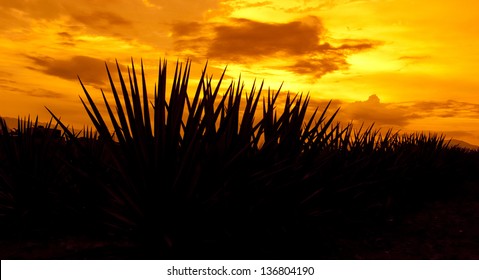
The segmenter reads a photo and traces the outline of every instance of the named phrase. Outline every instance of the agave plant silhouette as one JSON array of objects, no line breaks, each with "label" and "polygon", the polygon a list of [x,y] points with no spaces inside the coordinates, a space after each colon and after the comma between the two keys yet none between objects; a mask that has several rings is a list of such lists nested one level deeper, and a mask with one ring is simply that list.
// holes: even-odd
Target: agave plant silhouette
[{"label": "agave plant silhouette", "polygon": [[[276,103],[280,90],[274,93],[268,90],[267,99],[263,98],[263,116],[259,121],[255,120],[263,86],[263,82],[257,89],[255,83],[248,95],[244,93],[244,86],[239,78],[237,83],[231,82],[223,96],[219,94],[225,71],[214,86],[211,77],[206,77],[207,63],[203,71],[195,92],[192,96],[187,93],[191,61],[187,61],[185,65],[177,62],[170,93],[167,97],[166,69],[167,61],[160,61],[158,79],[150,109],[150,99],[147,92],[143,62],[141,64],[141,88],[132,59],[131,70],[128,69],[129,88],[117,62],[120,93],[113,81],[110,71],[106,66],[116,110],[111,106],[102,90],[103,98],[111,125],[110,126],[80,79],[87,101],[81,100],[102,141],[109,150],[109,164],[113,166],[121,177],[121,184],[104,186],[115,203],[108,210],[119,228],[140,228],[140,232],[147,233],[149,242],[156,240],[171,247],[174,243],[172,230],[177,230],[185,219],[192,220],[200,218],[198,205],[213,205],[218,202],[218,197],[234,193],[251,192],[233,187],[240,183],[234,181],[243,177],[254,178],[249,181],[263,181],[282,170],[290,168],[294,163],[285,159],[292,159],[309,149],[322,150],[329,143],[328,139],[341,136],[327,131],[338,111],[326,119],[327,106],[319,118],[315,119],[317,109],[307,123],[305,119],[309,97],[287,95],[283,113],[277,114]],[[74,134],[47,108],[69,137],[80,146]],[[275,166],[268,171],[257,163],[248,168],[247,163],[253,163],[258,159],[263,164]],[[266,188],[270,196],[272,189]],[[262,199],[258,197],[256,203]]]},{"label": "agave plant silhouette", "polygon": [[[248,248],[254,245],[244,243],[258,238],[258,231],[265,236],[260,242],[272,242],[273,238],[264,234],[274,230],[283,238],[303,235],[299,228],[308,228],[307,224],[298,227],[299,221],[314,222],[324,215],[356,217],[363,217],[391,208],[391,197],[408,200],[404,182],[409,182],[409,190],[419,193],[415,186],[410,180],[416,180],[418,172],[434,172],[438,170],[436,163],[446,145],[443,136],[417,134],[401,135],[390,130],[383,134],[372,127],[354,129],[352,124],[333,123],[339,109],[329,114],[331,101],[325,108],[308,111],[310,96],[282,94],[281,87],[276,91],[269,90],[263,97],[263,82],[258,86],[254,83],[250,91],[246,93],[240,76],[237,82],[231,82],[224,92],[220,93],[226,69],[214,85],[212,77],[208,77],[206,63],[194,93],[188,93],[191,61],[176,64],[174,78],[168,95],[166,60],[159,62],[158,78],[152,98],[148,94],[143,63],[138,77],[133,58],[127,75],[122,74],[118,61],[116,65],[119,83],[115,85],[108,65],[106,67],[114,102],[113,106],[102,90],[103,101],[107,114],[103,113],[80,79],[86,99],[79,97],[98,134],[98,139],[91,131],[85,134],[90,141],[80,141],[75,133],[69,130],[51,110],[47,109],[65,132],[66,136],[84,154],[91,167],[77,171],[83,174],[91,172],[90,180],[109,200],[98,202],[106,216],[102,219],[113,234],[137,238],[156,256],[170,256],[205,240],[233,239]],[[421,161],[421,168],[415,167],[418,157]],[[278,100],[284,100],[283,106],[277,106]],[[101,144],[101,149],[95,148],[93,143]]]},{"label": "agave plant silhouette", "polygon": [[63,142],[60,132],[57,127],[52,125],[52,119],[44,125],[39,124],[38,119],[19,118],[17,127],[11,131],[7,128],[5,121],[1,118],[0,127],[2,131],[0,147],[0,158],[2,163],[0,167],[0,215],[13,223],[5,228],[13,232],[27,228],[36,228],[36,230],[44,230],[54,227],[60,228],[68,226],[59,224],[59,220],[64,220],[64,215],[71,214],[72,208],[68,204],[67,197],[60,197],[58,193],[64,193],[68,183],[65,173],[65,160],[61,154],[64,150],[62,146]]}]

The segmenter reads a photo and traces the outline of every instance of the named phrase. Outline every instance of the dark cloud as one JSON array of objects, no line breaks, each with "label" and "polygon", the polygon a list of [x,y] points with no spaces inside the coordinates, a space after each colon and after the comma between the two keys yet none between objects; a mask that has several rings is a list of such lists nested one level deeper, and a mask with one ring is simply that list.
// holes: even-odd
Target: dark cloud
[{"label": "dark cloud", "polygon": [[60,44],[67,46],[74,46],[75,44],[75,40],[73,35],[67,32],[58,32],[57,35],[58,35],[60,40]]},{"label": "dark cloud", "polygon": [[343,50],[351,52],[358,52],[368,50],[373,48],[379,44],[378,42],[374,42],[365,40],[360,41],[362,42],[358,42],[354,44],[343,44],[335,48],[332,49],[337,50]]},{"label": "dark cloud", "polygon": [[351,120],[362,122],[366,124],[376,123],[379,127],[385,125],[392,126],[398,126],[402,127],[410,123],[411,120],[418,117],[412,113],[415,113],[405,108],[399,108],[391,104],[381,103],[380,99],[376,94],[369,96],[368,100],[351,103],[344,107],[343,113]]},{"label": "dark cloud", "polygon": [[343,105],[342,111],[342,120],[353,120],[368,123],[375,123],[379,125],[387,125],[403,127],[418,119],[431,118],[451,119],[458,118],[462,118],[479,119],[479,104],[451,100],[434,102],[426,101],[403,103],[382,103],[377,95],[372,95],[365,101],[360,101]]},{"label": "dark cloud", "polygon": [[268,6],[272,7],[274,4],[274,2],[272,1],[260,1],[252,3],[251,2],[237,1],[224,1],[228,6],[230,10],[244,9],[247,8],[254,8]]},{"label": "dark cloud", "polygon": [[422,55],[410,55],[406,56],[402,56],[397,59],[404,65],[399,69],[398,70],[400,71],[412,65],[423,62],[431,58],[430,56]]},{"label": "dark cloud", "polygon": [[218,10],[222,13],[222,14],[231,16],[234,12],[240,10],[253,9],[257,10],[260,8],[265,8],[273,10],[280,10],[276,2],[272,1],[262,1],[254,2],[248,1],[226,0],[222,0],[221,5]]},{"label": "dark cloud", "polygon": [[[34,63],[35,67],[29,67],[30,69],[38,71],[67,80],[77,80],[77,75],[81,78],[83,82],[92,84],[98,86],[104,85],[107,80],[107,77],[103,60],[85,56],[75,56],[69,59],[64,60],[54,59],[50,57],[42,57],[26,56]],[[109,66],[111,70],[115,69],[113,65]]]},{"label": "dark cloud", "polygon": [[414,103],[413,105],[409,106],[409,109],[415,111],[416,114],[423,116],[435,116],[445,118],[450,118],[462,116],[462,117],[479,118],[479,104],[473,103],[464,102],[452,100],[448,100],[446,101],[438,101],[436,102],[426,101]]},{"label": "dark cloud", "polygon": [[[125,10],[129,11],[134,10],[128,7],[122,9],[120,3],[113,3],[118,0],[107,1],[85,0],[72,1],[56,0],[29,0],[7,1],[0,0],[0,23],[2,26],[0,33],[7,32],[11,29],[17,29],[24,30],[23,34],[26,35],[22,40],[28,40],[31,38],[38,38],[42,31],[34,26],[39,26],[47,32],[54,30],[60,30],[56,41],[50,41],[48,44],[62,48],[75,46],[78,41],[78,35],[83,35],[87,34],[91,36],[99,35],[119,38],[129,40],[140,27],[134,26],[134,22],[129,19],[129,15]],[[122,2],[122,6],[133,5],[135,4]],[[136,5],[141,7],[141,3]],[[141,13],[144,11],[139,11],[136,13]]]},{"label": "dark cloud", "polygon": [[266,23],[243,19],[236,19],[229,25],[220,25],[215,28],[215,38],[210,46],[208,55],[211,57],[241,60],[254,59],[259,56],[268,56],[280,53],[284,55],[303,55],[317,51],[320,47],[319,42],[320,35],[322,35],[323,27],[319,20],[316,20],[316,24],[310,24],[299,21],[295,21],[287,23]]},{"label": "dark cloud", "polygon": [[128,26],[132,25],[132,22],[116,14],[110,12],[102,11],[96,11],[91,13],[85,14],[83,13],[73,14],[72,17],[79,22],[87,26],[91,26],[99,28],[106,29],[110,28],[113,26]]},{"label": "dark cloud", "polygon": [[[271,65],[267,67],[285,69],[297,74],[308,75],[314,78],[319,78],[328,73],[349,68],[346,57],[351,54],[367,50],[376,46],[380,43],[367,40],[343,40],[336,46],[326,40],[326,31],[320,19],[312,16],[298,20],[284,23],[271,23],[261,22],[245,19],[232,19],[228,24],[202,25],[196,22],[187,22],[177,23],[171,27],[175,37],[175,46],[182,49],[186,54],[206,54],[207,58],[228,62],[233,62],[248,65],[263,61],[269,58],[282,61],[281,65]],[[213,39],[208,39],[208,30],[214,33]]]},{"label": "dark cloud", "polygon": [[205,55],[208,51],[209,46],[211,43],[211,36],[210,36],[212,25],[210,24],[206,24],[194,21],[190,21],[188,22],[184,21],[182,22],[176,22],[171,24],[171,28],[172,36],[174,39],[174,45],[176,50],[180,50],[183,55],[194,60],[201,60],[205,59]]},{"label": "dark cloud", "polygon": [[[71,27],[79,27],[84,32],[92,34],[106,34],[110,36],[121,37],[127,33],[126,28],[134,30],[134,22],[129,20],[131,10],[137,19],[139,14],[144,13],[146,9],[133,9],[129,7],[142,7],[141,3],[131,3],[120,0],[103,1],[97,0],[79,0],[75,1],[53,0],[20,0],[16,1],[4,0],[0,1],[0,20],[3,24],[4,30],[16,26],[20,24],[24,24],[26,28],[35,21],[40,21],[58,24],[61,23]],[[72,41],[62,41],[61,44],[71,46]],[[9,21],[4,22],[1,18],[9,17]],[[53,22],[58,19],[59,21]]]},{"label": "dark cloud", "polygon": [[31,90],[29,89],[25,89],[25,87],[21,85],[14,81],[0,79],[0,93],[4,93],[13,94],[11,93],[26,95],[34,97],[53,98],[57,99],[63,97],[63,94],[54,91],[37,88]]},{"label": "dark cloud", "polygon": [[7,84],[16,83],[15,81],[8,79],[0,78],[0,84]]},{"label": "dark cloud", "polygon": [[176,39],[174,43],[176,49],[181,50],[182,56],[198,61],[203,60],[206,58],[202,55],[208,52],[208,46],[207,44],[210,40],[210,38],[206,36],[198,36],[193,40],[190,38],[180,39]]},{"label": "dark cloud", "polygon": [[284,10],[285,12],[292,13],[307,13],[313,10],[320,11],[318,10],[330,9],[336,7],[334,6],[352,4],[358,2],[364,2],[364,0],[329,0],[325,1],[307,0],[302,0],[298,5],[288,8],[284,8],[279,10]]},{"label": "dark cloud", "polygon": [[413,56],[403,56],[399,57],[399,60],[416,61],[423,60],[431,58],[430,56],[420,55],[416,55],[418,56],[411,55]]},{"label": "dark cloud", "polygon": [[0,78],[0,94],[2,94],[23,93],[24,89],[19,85],[17,81],[11,79],[11,74],[3,74],[5,73],[0,71],[0,77],[6,77],[4,78]]},{"label": "dark cloud", "polygon": [[339,56],[339,57],[318,58],[304,59],[299,59],[292,65],[285,68],[297,74],[303,74],[310,75],[316,78],[320,78],[326,74],[338,70],[346,69],[349,65],[343,57]]},{"label": "dark cloud", "polygon": [[63,6],[61,1],[55,0],[2,0],[0,3],[1,10],[12,9],[21,11],[27,14],[32,18],[38,18],[51,19],[59,17],[63,10]]},{"label": "dark cloud", "polygon": [[[74,2],[59,0],[0,0],[0,6],[4,9],[13,9],[21,11],[26,14],[31,18],[42,19],[46,19],[48,20],[58,18],[67,15],[74,15],[82,21],[84,19],[90,19],[94,21],[99,20],[104,20],[113,24],[118,23],[125,22],[125,20],[118,16],[109,12],[105,12],[106,8],[111,6],[118,5],[119,0],[111,0],[107,1],[99,0],[78,0]],[[97,9],[100,11],[94,12],[85,12],[89,10]],[[93,17],[99,17],[96,19]]]},{"label": "dark cloud", "polygon": [[172,25],[172,29],[174,38],[175,37],[179,37],[190,36],[188,37],[197,36],[199,32],[200,33],[202,29],[202,25],[198,22],[178,22],[173,24]]},{"label": "dark cloud", "polygon": [[310,104],[308,105],[314,109],[319,108],[324,108],[331,102],[330,106],[329,107],[330,109],[335,110],[343,105],[344,103],[343,101],[336,99],[329,100],[325,100],[313,98],[311,98],[309,103]]},{"label": "dark cloud", "polygon": [[53,98],[57,99],[63,97],[63,94],[54,91],[38,88],[31,91],[27,92],[28,95],[36,97],[49,98]]},{"label": "dark cloud", "polygon": [[24,2],[26,1],[18,0],[4,0],[0,2],[0,7],[7,8],[12,8],[19,9],[23,7],[25,3]]},{"label": "dark cloud", "polygon": [[473,138],[477,136],[473,133],[468,131],[464,131],[454,130],[452,131],[447,131],[447,135],[456,139]]},{"label": "dark cloud", "polygon": [[258,1],[260,2],[251,3],[247,3],[245,6],[249,8],[261,7],[270,5],[274,4],[274,1]]},{"label": "dark cloud", "polygon": [[70,33],[66,32],[58,32],[57,34],[61,37],[67,40],[72,40],[73,36]]},{"label": "dark cloud", "polygon": [[[310,5],[307,3],[301,3],[301,5],[299,5],[292,7],[284,9],[279,9],[286,12],[291,13],[307,13],[313,10],[321,10],[325,8],[330,8],[334,6],[332,3],[334,1],[326,1],[328,2],[314,3]],[[306,2],[308,1],[303,1]]]},{"label": "dark cloud", "polygon": [[217,0],[197,0],[193,1],[165,0],[143,0],[143,3],[148,7],[153,6],[159,9],[162,14],[170,19],[177,17],[182,14],[184,18],[201,18],[204,13],[210,9],[214,9],[219,5],[221,1]]},{"label": "dark cloud", "polygon": [[7,81],[0,81],[0,94],[4,94],[8,93],[9,94],[13,92],[14,93],[18,93],[22,91],[23,90],[19,87],[14,85],[16,84],[15,82]]}]

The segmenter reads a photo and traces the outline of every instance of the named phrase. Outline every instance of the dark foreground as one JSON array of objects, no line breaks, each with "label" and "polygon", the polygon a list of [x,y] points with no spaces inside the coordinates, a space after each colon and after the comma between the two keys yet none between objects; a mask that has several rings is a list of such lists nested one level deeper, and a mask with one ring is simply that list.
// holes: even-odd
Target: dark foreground
[{"label": "dark foreground", "polygon": [[[114,105],[104,97],[104,105],[99,105],[85,88],[85,109],[98,133],[91,129],[78,133],[64,124],[50,111],[58,125],[39,126],[38,120],[18,120],[18,130],[11,132],[4,121],[0,123],[0,258],[5,259],[479,259],[479,227],[476,223],[479,213],[479,152],[449,146],[443,136],[421,133],[405,134],[337,123],[333,120],[338,112],[329,110],[330,102],[323,108],[308,108],[310,96],[284,94],[279,91],[262,91],[262,85],[245,94],[242,87],[232,82],[224,94],[219,94],[221,79],[215,87],[204,71],[195,93],[188,93],[188,79],[191,63],[187,63],[182,74],[182,65],[178,64],[171,91],[167,98],[166,64],[161,65],[154,97],[149,99],[145,86],[141,89],[133,64],[129,87],[119,72],[121,94],[110,76]],[[109,119],[115,132],[107,125]]]},{"label": "dark foreground", "polygon": [[[351,225],[341,225],[325,224],[321,230],[312,228],[310,232],[303,232],[294,236],[283,235],[280,239],[273,237],[268,241],[266,232],[258,232],[258,241],[248,237],[248,242],[257,242],[261,244],[244,244],[242,240],[225,240],[222,245],[205,239],[202,244],[194,244],[189,248],[182,248],[178,254],[169,256],[174,259],[304,259],[464,259],[479,259],[479,182],[468,182],[461,193],[451,197],[425,203],[422,207],[402,217],[388,217],[383,221],[375,224]],[[0,242],[0,259],[161,259],[161,255],[145,251],[139,244],[126,240],[119,240],[111,236],[97,236],[86,233],[81,234],[37,232],[15,237],[4,238]]]}]

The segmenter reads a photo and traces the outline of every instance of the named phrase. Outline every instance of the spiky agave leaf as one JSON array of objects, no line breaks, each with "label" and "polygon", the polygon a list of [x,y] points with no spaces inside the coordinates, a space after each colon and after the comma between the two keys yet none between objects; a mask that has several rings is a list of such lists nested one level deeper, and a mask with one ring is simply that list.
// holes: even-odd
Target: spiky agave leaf
[{"label": "spiky agave leaf", "polygon": [[[223,94],[219,94],[225,71],[216,84],[206,74],[206,64],[194,95],[187,94],[191,63],[181,64],[177,62],[171,89],[167,95],[167,61],[159,62],[158,79],[151,102],[146,89],[146,80],[143,64],[139,78],[132,59],[127,78],[124,78],[117,61],[119,84],[115,84],[106,66],[115,104],[110,104],[102,90],[102,97],[107,113],[102,115],[99,106],[82,84],[86,100],[81,100],[99,135],[99,139],[108,149],[98,166],[106,166],[122,179],[98,184],[113,201],[105,209],[110,215],[108,222],[118,228],[133,229],[142,233],[159,248],[177,246],[178,240],[192,230],[185,225],[209,224],[212,218],[229,215],[258,224],[263,217],[278,221],[285,217],[314,216],[320,213],[347,213],[352,216],[378,208],[392,192],[400,192],[401,176],[408,178],[419,171],[411,164],[415,156],[431,159],[442,149],[443,142],[434,136],[424,137],[420,135],[403,137],[389,131],[383,134],[372,126],[355,130],[351,123],[344,126],[334,122],[339,110],[329,113],[330,102],[322,111],[318,109],[309,115],[310,95],[286,95],[284,104],[277,104],[281,93],[279,89],[262,96],[263,82],[257,89],[255,82],[248,94],[240,80],[230,83]],[[73,133],[66,132],[70,138],[77,138]],[[228,225],[230,232],[236,226]],[[208,231],[206,226],[201,226],[203,231]]]}]

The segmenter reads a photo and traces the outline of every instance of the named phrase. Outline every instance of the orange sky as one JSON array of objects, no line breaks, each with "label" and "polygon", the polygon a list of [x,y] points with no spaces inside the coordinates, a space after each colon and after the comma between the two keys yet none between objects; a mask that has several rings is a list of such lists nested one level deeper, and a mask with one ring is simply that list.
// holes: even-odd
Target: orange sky
[{"label": "orange sky", "polygon": [[81,88],[76,78],[77,73],[94,94],[99,94],[99,88],[108,89],[103,63],[117,60],[125,66],[131,57],[138,60],[143,57],[147,70],[147,78],[154,84],[159,58],[168,57],[171,66],[177,58],[182,60],[188,57],[193,60],[193,76],[197,77],[204,63],[209,60],[209,72],[217,76],[228,63],[228,76],[237,77],[240,72],[249,85],[255,78],[264,79],[266,84],[274,88],[284,81],[284,89],[293,92],[309,92],[313,98],[313,105],[333,99],[342,109],[339,119],[345,121],[374,122],[380,127],[392,127],[406,131],[428,131],[443,132],[452,137],[479,144],[479,79],[474,70],[479,61],[479,3],[471,0],[453,1],[359,0],[288,1],[194,0],[172,1],[162,0],[0,0],[0,115],[13,117],[31,114],[49,120],[45,105],[61,116],[64,121],[77,127],[86,122],[86,115],[78,102]]}]

